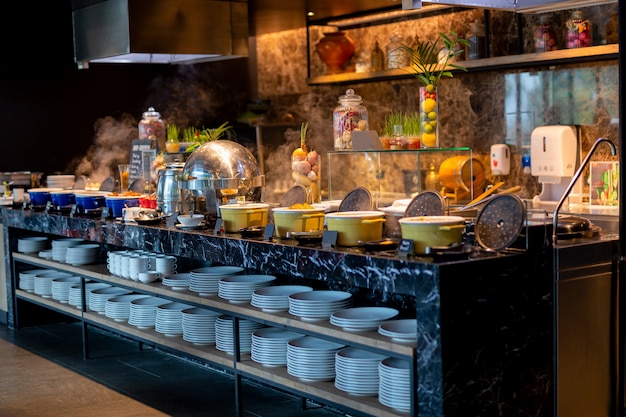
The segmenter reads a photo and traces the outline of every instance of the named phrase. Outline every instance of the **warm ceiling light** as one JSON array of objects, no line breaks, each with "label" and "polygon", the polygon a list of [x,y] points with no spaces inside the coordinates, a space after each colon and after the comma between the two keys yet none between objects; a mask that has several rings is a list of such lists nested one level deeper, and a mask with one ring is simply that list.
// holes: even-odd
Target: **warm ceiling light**
[{"label": "warm ceiling light", "polygon": [[307,14],[308,17],[311,17],[315,15],[315,12],[311,11],[308,11]]}]

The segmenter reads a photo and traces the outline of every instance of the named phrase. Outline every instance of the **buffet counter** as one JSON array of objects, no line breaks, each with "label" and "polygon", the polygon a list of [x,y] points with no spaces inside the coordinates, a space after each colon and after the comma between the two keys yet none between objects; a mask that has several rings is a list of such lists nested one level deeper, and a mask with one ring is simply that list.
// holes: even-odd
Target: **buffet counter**
[{"label": "buffet counter", "polygon": [[[13,267],[12,253],[19,237],[37,235],[76,237],[102,244],[103,260],[107,251],[121,248],[142,249],[176,256],[189,265],[238,265],[250,272],[276,275],[280,283],[305,283],[315,288],[349,291],[355,296],[355,305],[377,305],[397,308],[403,318],[417,318],[418,337],[414,352],[415,372],[415,415],[502,415],[531,416],[552,415],[554,399],[553,388],[554,308],[553,251],[549,248],[531,252],[516,250],[500,253],[485,253],[469,259],[436,263],[428,258],[402,258],[386,253],[362,253],[348,248],[326,249],[296,245],[292,240],[270,241],[243,239],[238,235],[214,235],[211,230],[183,230],[165,225],[149,226],[17,209],[1,208],[1,221],[5,228],[6,266],[9,272]],[[611,240],[596,239],[592,245],[596,254],[614,246]],[[15,298],[16,285],[14,276],[7,285],[10,300]],[[9,327],[14,324],[13,310],[9,309]]]}]

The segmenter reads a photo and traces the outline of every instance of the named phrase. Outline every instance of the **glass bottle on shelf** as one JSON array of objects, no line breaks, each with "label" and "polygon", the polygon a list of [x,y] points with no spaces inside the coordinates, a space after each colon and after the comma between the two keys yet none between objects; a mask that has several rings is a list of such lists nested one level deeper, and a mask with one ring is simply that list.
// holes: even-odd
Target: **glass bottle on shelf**
[{"label": "glass bottle on shelf", "polygon": [[334,109],[333,116],[334,146],[334,150],[348,150],[352,149],[352,132],[355,130],[368,130],[368,112],[365,106],[362,105],[362,100],[361,96],[355,94],[354,89],[348,89],[345,94],[338,98],[339,105]]},{"label": "glass bottle on shelf", "polygon": [[441,184],[438,172],[436,170],[435,166],[431,161],[424,183],[424,190],[435,190],[439,191],[441,187]]},{"label": "glass bottle on shelf", "polygon": [[375,43],[370,55],[370,71],[382,71],[385,67],[385,63],[384,56],[383,52],[378,43],[378,39],[376,38]]},{"label": "glass bottle on shelf", "polygon": [[484,58],[486,57],[485,40],[485,32],[484,25],[480,21],[476,20],[471,24],[471,28],[466,38],[469,44],[466,49],[466,59],[471,60]]},{"label": "glass bottle on shelf", "polygon": [[390,150],[406,150],[408,145],[407,139],[404,135],[403,130],[403,125],[394,125],[393,130],[394,128],[394,134],[390,141]]},{"label": "glass bottle on shelf", "polygon": [[543,52],[557,50],[558,48],[556,32],[553,28],[550,19],[551,15],[543,14],[540,17],[539,23],[534,30],[534,48],[535,52]]},{"label": "glass bottle on shelf", "polygon": [[566,23],[566,48],[571,49],[591,46],[591,22],[584,16],[583,12],[579,10],[572,11],[572,13]]},{"label": "glass bottle on shelf", "polygon": [[166,128],[165,123],[161,118],[161,114],[152,107],[149,107],[147,111],[142,114],[142,119],[139,123],[138,127],[139,139],[148,139],[152,140],[158,150],[162,152],[166,150]]},{"label": "glass bottle on shelf", "polygon": [[400,34],[397,32],[395,32],[386,47],[387,65],[387,69],[392,69],[401,68],[409,66],[410,60],[409,52],[405,46],[401,42],[402,39]]}]

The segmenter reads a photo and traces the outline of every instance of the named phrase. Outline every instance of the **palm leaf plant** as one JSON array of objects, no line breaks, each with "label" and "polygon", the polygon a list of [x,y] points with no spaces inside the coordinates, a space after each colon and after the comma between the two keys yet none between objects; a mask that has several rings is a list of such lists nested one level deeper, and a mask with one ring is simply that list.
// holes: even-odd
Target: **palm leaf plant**
[{"label": "palm leaf plant", "polygon": [[[411,61],[411,67],[415,72],[415,77],[425,86],[431,85],[436,87],[442,77],[454,77],[450,69],[455,69],[467,72],[466,68],[453,62],[453,58],[462,53],[464,47],[469,45],[468,41],[461,37],[455,32],[450,32],[449,35],[440,32],[434,41],[419,42],[415,48],[405,46],[409,53]],[[447,52],[440,59],[439,54],[442,49]]]}]

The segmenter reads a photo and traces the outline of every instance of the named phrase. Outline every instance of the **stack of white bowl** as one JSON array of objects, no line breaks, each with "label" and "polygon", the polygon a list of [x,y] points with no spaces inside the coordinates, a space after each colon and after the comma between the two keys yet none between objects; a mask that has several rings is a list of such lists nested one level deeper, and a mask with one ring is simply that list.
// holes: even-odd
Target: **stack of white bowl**
[{"label": "stack of white bowl", "polygon": [[335,387],[352,395],[361,396],[374,396],[378,394],[379,388],[379,373],[378,364],[387,357],[386,356],[365,350],[356,348],[347,348],[336,353],[335,360],[335,370],[336,374],[335,383]]},{"label": "stack of white bowl", "polygon": [[38,252],[38,256],[45,259],[52,259],[52,250],[50,249],[45,249]]},{"label": "stack of white bowl", "polygon": [[46,178],[46,183],[47,187],[52,188],[57,188],[68,189],[72,188],[75,179],[75,175],[48,175]]},{"label": "stack of white bowl", "polygon": [[251,338],[251,359],[254,361],[269,367],[282,366],[287,364],[287,345],[289,341],[305,335],[288,330],[271,327],[253,331]]},{"label": "stack of white bowl", "polygon": [[305,336],[300,338],[294,339],[288,342],[287,349],[287,373],[306,382],[325,381],[329,381],[335,379],[335,354],[341,349],[345,347],[344,345],[310,336]]},{"label": "stack of white bowl", "polygon": [[328,319],[334,311],[349,308],[352,304],[352,295],[347,292],[328,290],[313,290],[315,291],[296,293],[289,296],[289,313],[300,318],[304,321],[315,321]]},{"label": "stack of white bowl", "polygon": [[73,275],[68,273],[51,270],[50,271],[39,273],[34,276],[34,293],[41,296],[45,298],[50,298],[52,295],[52,281],[57,278],[69,277]]},{"label": "stack of white bowl", "polygon": [[130,303],[135,300],[147,297],[149,296],[142,294],[132,294],[127,294],[114,297],[108,299],[105,303],[105,316],[112,319],[116,321],[128,321],[130,314]]},{"label": "stack of white bowl", "polygon": [[277,286],[271,286],[257,289],[253,291],[251,298],[250,304],[255,307],[260,308],[263,312],[273,313],[283,311],[287,311],[289,307],[289,302],[288,297],[292,294],[303,292],[313,291],[312,287],[297,285],[281,285]]},{"label": "stack of white bowl", "polygon": [[156,297],[150,296],[137,299],[130,302],[130,310],[128,323],[141,329],[153,328],[155,325],[157,311],[157,307],[166,304],[170,303],[170,301]]},{"label": "stack of white bowl", "polygon": [[19,277],[18,288],[28,292],[34,292],[34,278],[37,274],[51,271],[53,270],[47,269],[35,269],[19,272]]},{"label": "stack of white bowl", "polygon": [[23,253],[37,253],[47,248],[48,238],[42,237],[36,236],[38,237],[26,237],[18,239],[18,244],[17,251]]},{"label": "stack of white bowl", "polygon": [[65,262],[67,249],[70,246],[74,246],[83,243],[83,239],[77,238],[64,238],[62,239],[56,239],[51,242],[52,248],[52,259],[61,262]]},{"label": "stack of white bowl", "polygon": [[155,330],[158,332],[166,335],[167,336],[178,336],[183,334],[182,323],[182,311],[192,307],[184,303],[174,302],[169,303],[160,305],[156,307]]},{"label": "stack of white bowl", "polygon": [[[82,284],[75,284],[70,287],[69,292],[68,304],[72,305],[80,309],[82,308]],[[87,302],[85,307],[89,308],[89,303],[90,295],[91,291],[98,289],[111,287],[111,285],[106,283],[96,282],[86,282],[85,285],[85,298]]]},{"label": "stack of white bowl", "polygon": [[[231,316],[223,315],[216,319],[215,325],[216,341],[216,348],[221,351],[234,355],[233,325],[233,319]],[[240,353],[250,353],[252,341],[251,340],[253,332],[266,326],[257,322],[244,319],[239,319],[239,343]]]},{"label": "stack of white bowl", "polygon": [[80,284],[82,278],[78,276],[70,276],[66,277],[56,278],[52,280],[51,294],[52,298],[59,301],[63,303],[68,303],[69,299],[69,292],[72,285]]},{"label": "stack of white bowl", "polygon": [[411,402],[410,373],[410,361],[393,358],[386,358],[379,363],[379,387],[378,398],[380,403],[401,412],[410,412]]},{"label": "stack of white bowl", "polygon": [[240,273],[245,269],[241,267],[231,266],[213,266],[211,267],[198,268],[190,271],[190,281],[189,288],[190,290],[198,293],[202,296],[214,295],[218,293],[219,282],[221,278],[235,275]]},{"label": "stack of white bowl", "polygon": [[216,339],[215,326],[216,319],[222,313],[202,308],[190,308],[182,311],[182,318],[183,340],[199,345],[204,345],[215,344]]},{"label": "stack of white bowl", "polygon": [[397,316],[400,312],[396,309],[385,307],[356,307],[336,311],[331,314],[330,319],[331,324],[341,327],[346,331],[360,331],[377,330],[380,324]]},{"label": "stack of white bowl", "polygon": [[378,331],[380,334],[391,338],[394,342],[405,343],[412,343],[417,342],[417,319],[401,319],[399,320],[393,320],[383,323],[379,326]]},{"label": "stack of white bowl", "polygon": [[97,263],[100,246],[99,244],[77,244],[79,245],[69,246],[66,249],[66,253],[65,262],[72,265],[83,265]]},{"label": "stack of white bowl", "polygon": [[89,301],[88,305],[90,310],[96,311],[100,314],[104,314],[106,306],[106,301],[111,298],[118,296],[132,293],[132,291],[121,287],[110,286],[110,287],[95,289],[90,292]]},{"label": "stack of white bowl", "polygon": [[177,273],[179,274],[168,275],[162,277],[162,284],[169,287],[173,290],[178,291],[188,289],[190,285],[191,279],[191,273]]},{"label": "stack of white bowl", "polygon": [[267,275],[258,274],[254,275],[238,275],[221,278],[218,284],[218,296],[232,303],[246,303],[250,301],[254,290],[271,285],[276,279],[276,277],[272,275]]}]

